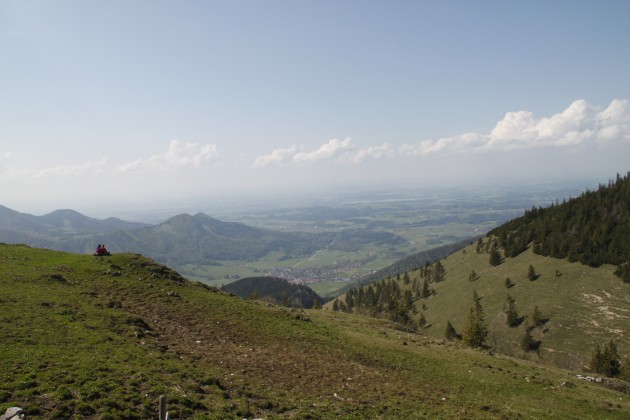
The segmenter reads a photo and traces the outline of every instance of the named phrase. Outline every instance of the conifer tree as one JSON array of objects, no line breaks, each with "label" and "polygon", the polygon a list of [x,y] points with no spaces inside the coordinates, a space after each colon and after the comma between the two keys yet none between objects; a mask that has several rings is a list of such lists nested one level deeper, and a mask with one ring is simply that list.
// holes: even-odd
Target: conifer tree
[{"label": "conifer tree", "polygon": [[431,292],[428,285],[428,282],[425,277],[422,290],[422,297],[426,298],[430,296],[431,294]]},{"label": "conifer tree", "polygon": [[544,324],[545,320],[542,314],[537,305],[536,305],[532,313],[531,318],[531,323],[535,326],[539,326]]},{"label": "conifer tree", "polygon": [[502,260],[501,254],[497,248],[493,247],[490,252],[489,263],[493,266],[497,266],[501,264]]},{"label": "conifer tree", "polygon": [[610,377],[615,377],[619,375],[621,371],[621,364],[619,355],[617,350],[617,346],[612,339],[602,348],[600,345],[597,345],[596,350],[591,360],[590,369],[595,372]]},{"label": "conifer tree", "polygon": [[508,293],[507,298],[508,307],[506,312],[507,318],[507,325],[512,328],[518,326],[520,323],[520,319],[515,306],[515,299]]},{"label": "conifer tree", "polygon": [[527,278],[531,281],[536,279],[538,276],[533,266],[533,265],[530,264],[528,270]]},{"label": "conifer tree", "polygon": [[433,282],[438,282],[442,280],[445,274],[445,269],[444,267],[439,260],[433,265],[433,274],[432,278]]},{"label": "conifer tree", "polygon": [[481,299],[475,290],[473,296],[473,305],[470,310],[469,313],[466,326],[463,332],[463,342],[470,347],[477,348],[485,347],[485,341],[488,334],[487,327],[485,323],[483,309],[480,301]]},{"label": "conifer tree", "polygon": [[616,275],[622,279],[624,283],[630,283],[630,262],[626,262],[626,263],[619,265],[616,269],[614,273]]},{"label": "conifer tree", "polygon": [[446,339],[451,340],[457,339],[461,339],[461,337],[456,331],[453,325],[448,320],[447,324],[445,334]]},{"label": "conifer tree", "polygon": [[335,311],[339,311],[339,302],[336,298],[334,302],[333,301],[332,310]]},{"label": "conifer tree", "polygon": [[536,341],[532,336],[530,330],[527,326],[524,330],[524,334],[521,340],[521,347],[525,352],[533,351],[538,349],[540,345],[540,342]]},{"label": "conifer tree", "polygon": [[347,293],[346,295],[345,302],[347,309],[348,312],[352,312],[353,309],[355,305],[354,293]]},{"label": "conifer tree", "polygon": [[479,238],[476,244],[476,253],[481,254],[483,250],[483,239],[481,238]]},{"label": "conifer tree", "polygon": [[348,309],[346,303],[344,301],[340,301],[338,306],[338,310],[339,310],[343,312],[348,312]]}]

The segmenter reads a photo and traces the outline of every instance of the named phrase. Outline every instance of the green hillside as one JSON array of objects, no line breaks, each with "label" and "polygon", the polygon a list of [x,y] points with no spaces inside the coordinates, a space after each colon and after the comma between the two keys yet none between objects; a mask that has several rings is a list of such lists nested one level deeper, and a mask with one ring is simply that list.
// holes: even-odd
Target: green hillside
[{"label": "green hillside", "polygon": [[322,310],[304,312],[229,296],[215,289],[187,281],[168,268],[136,254],[121,254],[101,258],[11,245],[0,245],[0,412],[13,405],[25,408],[29,418],[72,418],[137,419],[156,418],[159,395],[166,394],[171,418],[620,418],[630,417],[626,383],[612,380],[597,384],[576,379],[576,373],[464,348],[458,345],[406,332],[389,321]]},{"label": "green hillside", "polygon": [[534,208],[523,216],[494,229],[487,237],[431,265],[374,283],[362,289],[352,289],[328,307],[343,311],[367,314],[392,319],[433,337],[457,336],[469,331],[469,316],[476,293],[483,312],[487,334],[484,347],[500,353],[566,368],[583,369],[588,367],[596,347],[612,340],[617,344],[627,378],[630,374],[626,357],[630,355],[630,337],[627,333],[630,316],[630,291],[628,257],[630,253],[630,178],[618,176],[615,181],[561,204],[555,204],[546,209]]}]

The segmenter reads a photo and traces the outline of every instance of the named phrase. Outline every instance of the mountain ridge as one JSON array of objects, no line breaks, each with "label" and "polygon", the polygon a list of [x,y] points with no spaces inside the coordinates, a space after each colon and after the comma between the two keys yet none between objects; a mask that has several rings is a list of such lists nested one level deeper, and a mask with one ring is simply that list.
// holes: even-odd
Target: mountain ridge
[{"label": "mountain ridge", "polygon": [[12,231],[27,235],[40,236],[45,238],[56,239],[72,236],[95,234],[101,234],[117,230],[131,230],[146,226],[148,224],[136,222],[129,222],[116,218],[97,219],[86,216],[74,210],[68,209],[59,209],[41,216],[37,216],[16,211],[4,206],[0,205],[0,230]]},{"label": "mountain ridge", "polygon": [[398,235],[382,231],[347,229],[337,232],[308,233],[304,232],[280,232],[269,229],[249,226],[238,222],[223,222],[204,213],[175,215],[160,223],[152,225],[124,221],[113,218],[102,220],[93,219],[72,210],[58,210],[44,216],[34,216],[16,212],[5,207],[0,212],[0,241],[12,243],[19,242],[35,246],[76,253],[92,253],[97,243],[105,244],[112,252],[133,252],[142,254],[171,265],[211,263],[216,260],[236,260],[251,261],[273,252],[279,252],[288,257],[299,257],[313,254],[315,251],[333,246],[337,249],[352,250],[369,243],[400,244],[406,241]]}]

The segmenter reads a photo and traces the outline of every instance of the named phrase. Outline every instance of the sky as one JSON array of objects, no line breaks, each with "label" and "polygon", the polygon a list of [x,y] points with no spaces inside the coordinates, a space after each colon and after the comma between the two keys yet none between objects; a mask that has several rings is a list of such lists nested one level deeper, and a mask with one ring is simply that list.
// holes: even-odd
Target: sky
[{"label": "sky", "polygon": [[0,0],[0,205],[39,215],[62,207],[84,210],[100,207],[153,206],[157,203],[220,200],[225,196],[281,192],[306,194],[315,189],[508,183],[585,178],[607,179],[630,171],[630,2],[625,0],[484,1],[256,0],[194,1]]}]

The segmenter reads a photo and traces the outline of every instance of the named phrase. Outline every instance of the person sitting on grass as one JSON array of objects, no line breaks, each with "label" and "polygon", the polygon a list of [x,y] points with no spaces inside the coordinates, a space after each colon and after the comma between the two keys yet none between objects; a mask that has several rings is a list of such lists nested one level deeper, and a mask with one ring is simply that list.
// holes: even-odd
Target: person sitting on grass
[{"label": "person sitting on grass", "polygon": [[93,254],[95,256],[102,256],[111,255],[110,252],[108,252],[104,244],[99,244],[96,250]]}]

